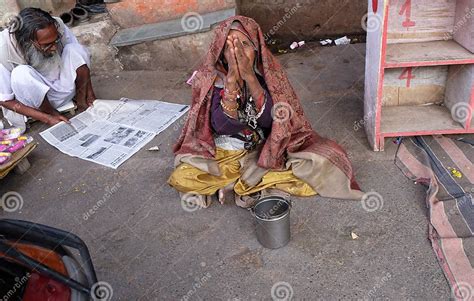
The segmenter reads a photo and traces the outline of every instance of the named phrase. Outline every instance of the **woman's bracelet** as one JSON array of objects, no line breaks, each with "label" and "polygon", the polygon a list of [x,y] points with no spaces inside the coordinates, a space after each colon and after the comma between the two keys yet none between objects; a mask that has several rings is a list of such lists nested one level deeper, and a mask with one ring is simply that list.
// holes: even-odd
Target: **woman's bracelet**
[{"label": "woman's bracelet", "polygon": [[227,111],[232,112],[234,112],[238,110],[238,104],[234,107],[230,107],[226,105],[225,104],[223,100],[221,99],[220,103],[222,108]]},{"label": "woman's bracelet", "polygon": [[233,94],[237,94],[241,91],[240,90],[238,87],[235,91],[231,91],[225,87],[224,86],[225,93],[233,95]]},{"label": "woman's bracelet", "polygon": [[227,89],[222,89],[220,92],[220,94],[221,98],[228,99],[226,100],[232,101],[236,101],[237,98],[241,98],[238,92],[239,91],[231,93],[227,93]]}]

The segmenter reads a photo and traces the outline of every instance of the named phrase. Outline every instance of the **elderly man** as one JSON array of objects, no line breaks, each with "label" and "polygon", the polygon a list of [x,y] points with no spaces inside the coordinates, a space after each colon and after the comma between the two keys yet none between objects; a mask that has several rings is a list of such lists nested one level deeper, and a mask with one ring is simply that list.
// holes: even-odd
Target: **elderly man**
[{"label": "elderly man", "polygon": [[26,8],[20,12],[16,21],[12,22],[8,28],[0,32],[0,104],[3,110],[4,117],[15,127],[25,128],[25,116],[53,125],[62,121],[68,122],[68,119],[60,114],[57,109],[75,100],[80,109],[84,109],[91,105],[95,99],[94,92],[91,83],[89,67],[90,63],[90,57],[86,48],[78,43],[77,39],[59,18],[54,18],[45,11],[35,8]]}]

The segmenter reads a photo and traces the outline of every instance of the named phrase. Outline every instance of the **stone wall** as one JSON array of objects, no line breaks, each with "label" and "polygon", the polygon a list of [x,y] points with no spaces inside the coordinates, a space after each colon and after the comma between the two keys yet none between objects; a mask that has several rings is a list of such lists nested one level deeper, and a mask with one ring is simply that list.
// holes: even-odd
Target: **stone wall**
[{"label": "stone wall", "polygon": [[119,47],[119,53],[118,57],[125,70],[177,70],[190,71],[195,70],[206,54],[213,37],[213,32],[209,31],[163,40],[158,40],[151,42],[147,42],[131,46]]},{"label": "stone wall", "polygon": [[75,6],[77,0],[16,0],[21,9],[28,7],[37,7],[49,12],[54,15],[57,16],[64,12],[68,11]]},{"label": "stone wall", "polygon": [[90,21],[71,28],[71,30],[77,38],[79,42],[87,47],[91,54],[91,73],[96,74],[113,73],[121,71],[123,67],[117,57],[118,49],[109,45],[109,42],[118,29],[117,27],[110,19],[107,15],[100,15],[90,20]]},{"label": "stone wall", "polygon": [[9,16],[13,14],[17,14],[20,10],[20,8],[16,1],[17,0],[2,0],[4,1],[0,1],[0,27],[5,26],[9,19]]},{"label": "stone wall", "polygon": [[256,0],[238,0],[237,5],[240,14],[254,18],[260,25],[265,33],[269,36],[273,36],[288,43],[295,40],[313,40],[325,37],[339,36],[349,34],[357,34],[364,33],[361,24],[363,16],[367,13],[368,0]]}]

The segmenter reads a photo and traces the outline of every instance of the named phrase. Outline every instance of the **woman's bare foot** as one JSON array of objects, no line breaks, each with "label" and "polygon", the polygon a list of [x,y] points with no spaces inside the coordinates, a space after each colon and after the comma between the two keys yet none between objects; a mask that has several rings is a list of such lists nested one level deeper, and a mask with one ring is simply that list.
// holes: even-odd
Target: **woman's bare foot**
[{"label": "woman's bare foot", "polygon": [[224,204],[224,193],[223,189],[219,189],[218,192],[218,201],[222,204]]},{"label": "woman's bare foot", "polygon": [[229,184],[223,188],[219,189],[217,193],[218,201],[222,204],[228,203],[230,204],[235,202],[235,195],[234,188],[235,182]]}]

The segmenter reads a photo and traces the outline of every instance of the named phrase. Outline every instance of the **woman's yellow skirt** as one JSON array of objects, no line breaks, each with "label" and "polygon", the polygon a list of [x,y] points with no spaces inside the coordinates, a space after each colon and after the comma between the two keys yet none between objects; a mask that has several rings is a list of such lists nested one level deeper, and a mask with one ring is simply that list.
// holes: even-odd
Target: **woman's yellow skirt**
[{"label": "woman's yellow skirt", "polygon": [[219,190],[230,184],[235,182],[234,191],[239,195],[248,195],[268,188],[272,188],[281,190],[296,196],[312,196],[317,194],[309,185],[298,178],[293,174],[291,169],[284,171],[269,171],[256,186],[248,187],[240,180],[240,160],[247,154],[247,150],[225,150],[217,147],[216,152],[216,160],[219,166],[221,172],[221,176],[215,176],[207,173],[186,163],[182,163],[177,167],[169,178],[168,183],[180,192],[186,193],[190,192],[203,195],[213,195]]}]

